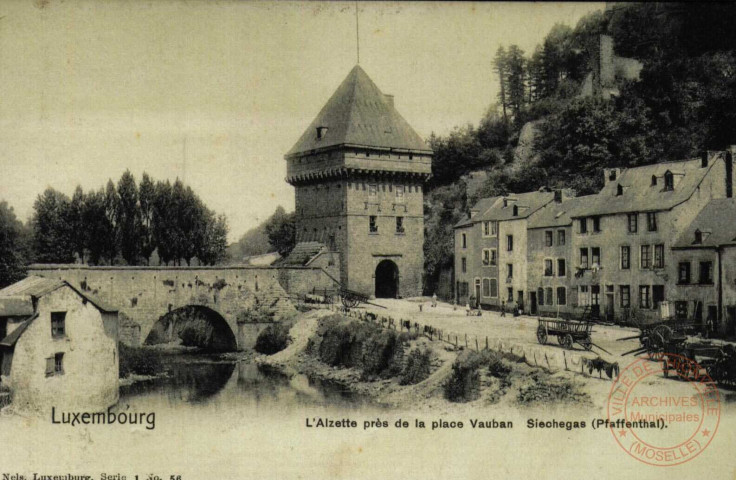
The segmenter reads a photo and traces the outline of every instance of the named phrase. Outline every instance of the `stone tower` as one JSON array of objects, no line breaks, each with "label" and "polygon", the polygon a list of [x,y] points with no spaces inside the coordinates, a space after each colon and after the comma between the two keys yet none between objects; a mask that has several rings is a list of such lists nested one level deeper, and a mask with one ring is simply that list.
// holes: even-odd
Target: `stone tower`
[{"label": "stone tower", "polygon": [[377,297],[404,297],[420,295],[422,291],[424,227],[423,222],[423,185],[431,173],[432,151],[394,108],[393,96],[382,93],[360,66],[356,65],[351,71],[301,137],[285,156],[287,163],[287,182],[295,187],[297,249],[304,251],[306,245],[321,245],[339,258],[340,283],[346,288]]}]

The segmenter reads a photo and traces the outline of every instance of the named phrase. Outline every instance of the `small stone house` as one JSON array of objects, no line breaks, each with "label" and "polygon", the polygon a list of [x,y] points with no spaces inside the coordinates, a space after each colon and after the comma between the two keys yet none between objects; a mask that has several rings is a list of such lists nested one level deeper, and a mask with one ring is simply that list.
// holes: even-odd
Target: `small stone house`
[{"label": "small stone house", "polygon": [[119,352],[118,347],[118,316],[116,310],[83,293],[64,281],[31,276],[0,291],[0,381],[12,391],[14,411],[48,414],[53,406],[58,411],[99,411],[115,404],[118,399]]}]

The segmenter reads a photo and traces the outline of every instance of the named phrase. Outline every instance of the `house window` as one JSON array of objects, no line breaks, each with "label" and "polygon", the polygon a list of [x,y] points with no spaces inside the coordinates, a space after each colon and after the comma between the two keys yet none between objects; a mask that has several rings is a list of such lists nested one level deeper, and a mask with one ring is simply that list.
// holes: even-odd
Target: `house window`
[{"label": "house window", "polygon": [[547,305],[553,305],[554,303],[553,290],[551,287],[547,287],[545,293],[547,301]]},{"label": "house window", "polygon": [[484,221],[483,224],[483,236],[486,237],[495,237],[497,234],[497,222],[493,221]]},{"label": "house window", "polygon": [[490,298],[494,298],[498,297],[498,283],[496,278],[491,278],[490,281]]},{"label": "house window", "polygon": [[557,276],[560,277],[564,277],[566,274],[566,263],[565,259],[559,258],[561,259],[557,259]]},{"label": "house window", "polygon": [[402,185],[396,185],[395,188],[395,194],[396,202],[401,203],[404,201],[404,186]]},{"label": "house window", "polygon": [[538,304],[541,306],[545,305],[544,304],[544,289],[540,287],[538,290],[537,294],[538,296]]},{"label": "house window", "polygon": [[377,221],[377,217],[375,216],[369,216],[369,233],[377,233],[378,231]]},{"label": "house window", "polygon": [[588,262],[588,248],[580,248],[580,268],[587,269],[589,265]]},{"label": "house window", "polygon": [[558,240],[558,245],[563,246],[561,245],[565,245],[566,240],[565,235],[565,231],[563,230],[558,230],[557,234]]},{"label": "house window", "polygon": [[690,262],[680,262],[678,266],[678,284],[689,284],[691,279],[691,266]]},{"label": "house window", "polygon": [[629,285],[620,285],[620,304],[621,308],[630,308],[631,302],[630,296],[631,294]]},{"label": "house window", "polygon": [[647,228],[649,232],[652,232],[657,231],[657,221],[656,212],[648,212],[647,215]]},{"label": "house window", "polygon": [[63,361],[64,353],[57,353],[52,357],[46,358],[45,374],[47,377],[51,376],[60,375],[64,375]]},{"label": "house window", "polygon": [[642,269],[647,269],[651,268],[651,246],[647,245],[642,245],[641,248],[640,264]]},{"label": "house window", "polygon": [[566,288],[564,287],[557,287],[557,304],[560,305],[566,305]]},{"label": "house window", "polygon": [[630,253],[631,251],[630,246],[621,246],[621,269],[630,269]]},{"label": "house window", "polygon": [[631,233],[637,233],[638,229],[638,214],[636,213],[632,213],[628,214],[628,232]]},{"label": "house window", "polygon": [[643,285],[639,287],[639,304],[640,308],[648,309],[652,307],[651,303],[650,288],[648,285]]},{"label": "house window", "polygon": [[699,283],[704,284],[713,284],[713,262],[700,262],[699,279]]},{"label": "house window", "polygon": [[461,236],[461,245],[463,249],[467,248],[467,237],[465,233],[462,233]]},{"label": "house window", "polygon": [[488,278],[483,278],[482,283],[482,295],[485,297],[490,297],[490,279]]},{"label": "house window", "polygon": [[655,245],[654,250],[654,268],[664,268],[664,247],[663,243],[658,245]]},{"label": "house window", "polygon": [[579,285],[578,300],[578,305],[581,306],[587,306],[590,304],[589,291],[589,287],[586,285],[581,285],[580,287]]},{"label": "house window", "polygon": [[375,184],[369,184],[368,187],[368,193],[370,197],[374,197],[377,196],[377,185]]},{"label": "house window", "polygon": [[600,217],[597,216],[592,218],[593,227],[593,231],[594,233],[598,233],[601,231],[600,222]]},{"label": "house window", "polygon": [[550,259],[545,259],[544,262],[544,276],[552,276],[554,275],[553,266],[553,261]]},{"label": "house window", "polygon": [[507,264],[507,278],[513,278],[513,264]]},{"label": "house window", "polygon": [[600,258],[600,248],[598,247],[592,247],[591,250],[591,262],[592,266],[596,266],[600,267],[601,263]]},{"label": "house window", "polygon": [[496,249],[483,249],[483,266],[495,266],[497,263]]},{"label": "house window", "polygon": [[513,251],[513,235],[507,235],[507,251]]},{"label": "house window", "polygon": [[462,257],[461,260],[461,269],[462,273],[466,273],[467,271],[467,262],[466,257]]},{"label": "house window", "polygon": [[401,234],[405,233],[404,227],[403,223],[404,217],[396,217],[396,232],[397,234]]},{"label": "house window", "polygon": [[65,329],[65,322],[66,312],[51,312],[51,332],[53,338],[60,338],[66,336]]},{"label": "house window", "polygon": [[549,247],[553,245],[553,232],[551,231],[545,231],[545,244],[548,248]]},{"label": "house window", "polygon": [[509,287],[508,286],[507,293],[507,301],[509,302],[513,302],[513,288]]},{"label": "house window", "polygon": [[654,307],[658,307],[660,303],[665,300],[665,292],[664,285],[652,285],[652,298]]},{"label": "house window", "polygon": [[579,221],[579,232],[580,234],[584,234],[587,233],[587,218],[580,218]]}]

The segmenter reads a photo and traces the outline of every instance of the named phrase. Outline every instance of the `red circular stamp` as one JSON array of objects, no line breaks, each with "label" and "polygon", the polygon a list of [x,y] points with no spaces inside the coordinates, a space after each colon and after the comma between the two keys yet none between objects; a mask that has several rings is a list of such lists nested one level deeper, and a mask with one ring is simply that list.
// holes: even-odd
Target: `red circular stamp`
[{"label": "red circular stamp", "polygon": [[[687,462],[698,456],[711,442],[717,431],[720,420],[721,407],[718,388],[702,367],[694,361],[681,355],[664,354],[655,359],[638,358],[625,368],[615,380],[608,398],[608,427],[619,445],[631,456],[644,463],[657,466],[672,466]],[[664,384],[654,379],[662,376],[674,377],[680,381],[669,381]]]}]

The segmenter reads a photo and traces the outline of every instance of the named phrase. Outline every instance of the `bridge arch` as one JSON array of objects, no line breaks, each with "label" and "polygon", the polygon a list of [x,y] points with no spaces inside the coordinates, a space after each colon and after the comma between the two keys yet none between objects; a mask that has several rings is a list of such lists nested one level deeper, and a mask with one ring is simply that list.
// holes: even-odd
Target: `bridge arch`
[{"label": "bridge arch", "polygon": [[153,325],[145,340],[145,345],[153,345],[167,343],[176,343],[186,346],[198,347],[204,350],[215,352],[237,351],[238,347],[237,337],[223,315],[209,307],[201,305],[186,305],[170,311],[160,317]]}]

